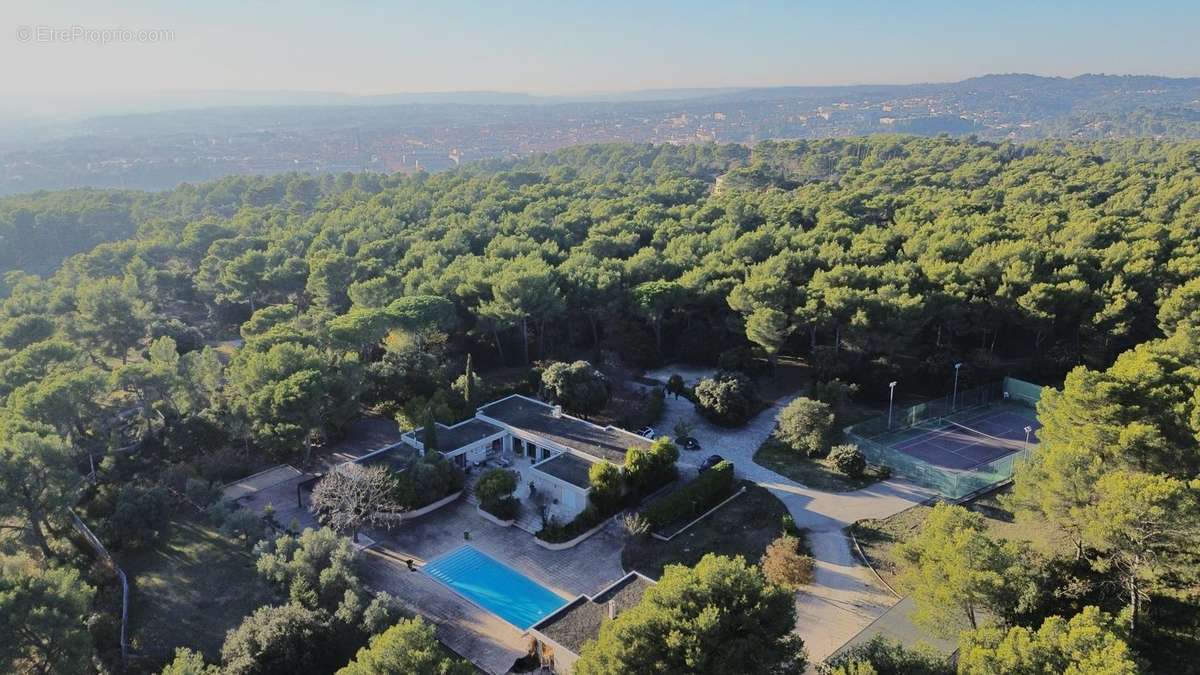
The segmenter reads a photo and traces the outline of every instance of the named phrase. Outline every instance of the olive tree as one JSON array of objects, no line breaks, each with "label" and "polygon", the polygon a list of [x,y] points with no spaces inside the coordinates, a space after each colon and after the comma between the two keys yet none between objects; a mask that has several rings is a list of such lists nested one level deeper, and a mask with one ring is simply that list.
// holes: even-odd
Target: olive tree
[{"label": "olive tree", "polygon": [[362,527],[388,527],[397,524],[402,517],[403,508],[396,498],[396,485],[390,470],[383,466],[364,466],[354,463],[342,465],[334,469],[318,482],[312,494],[311,503],[321,523],[343,533],[349,533],[356,543]]}]

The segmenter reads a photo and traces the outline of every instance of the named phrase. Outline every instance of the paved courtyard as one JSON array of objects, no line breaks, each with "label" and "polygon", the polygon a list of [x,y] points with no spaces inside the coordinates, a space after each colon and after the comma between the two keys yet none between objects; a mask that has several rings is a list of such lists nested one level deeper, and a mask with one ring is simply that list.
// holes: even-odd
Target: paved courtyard
[{"label": "paved courtyard", "polygon": [[370,585],[397,596],[415,611],[438,623],[438,635],[449,647],[490,673],[505,673],[529,649],[522,632],[424,574],[407,570],[406,560],[412,559],[418,569],[427,561],[468,543],[563,597],[565,602],[582,594],[595,594],[623,575],[620,560],[625,534],[616,521],[578,546],[565,551],[551,551],[538,546],[531,535],[519,529],[499,527],[479,516],[472,504],[463,499],[433,513],[407,521],[391,532],[369,532],[377,541],[367,557]]}]

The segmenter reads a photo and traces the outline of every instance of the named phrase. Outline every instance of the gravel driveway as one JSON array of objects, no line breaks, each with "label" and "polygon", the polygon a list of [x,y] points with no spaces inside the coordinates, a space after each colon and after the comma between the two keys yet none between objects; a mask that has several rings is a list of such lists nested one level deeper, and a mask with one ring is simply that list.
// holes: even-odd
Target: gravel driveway
[{"label": "gravel driveway", "polygon": [[[691,434],[702,446],[697,452],[681,451],[680,464],[694,468],[710,454],[718,454],[734,463],[736,475],[768,488],[785,504],[798,525],[809,530],[808,540],[817,564],[814,583],[796,595],[797,632],[804,640],[812,662],[823,660],[898,601],[851,552],[851,544],[843,529],[859,519],[888,517],[932,497],[929,491],[899,480],[881,482],[858,491],[833,493],[812,489],[752,462],[754,454],[773,429],[776,414],[798,394],[780,399],[740,429],[721,428],[700,417],[690,400],[668,396],[662,420],[656,427],[659,433],[674,435],[673,428],[681,418],[692,425]],[[647,372],[646,376],[665,382],[672,373],[679,373],[689,385],[715,371],[711,368],[673,367]]]}]

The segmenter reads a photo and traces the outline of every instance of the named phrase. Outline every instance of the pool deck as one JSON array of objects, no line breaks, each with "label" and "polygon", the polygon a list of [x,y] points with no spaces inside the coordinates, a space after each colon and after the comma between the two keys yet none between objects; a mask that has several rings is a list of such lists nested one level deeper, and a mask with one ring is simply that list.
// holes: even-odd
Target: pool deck
[{"label": "pool deck", "polygon": [[529,642],[518,629],[422,572],[409,572],[404,560],[412,558],[418,569],[427,561],[445,554],[467,543],[570,601],[581,594],[595,594],[625,574],[619,562],[625,534],[615,521],[576,548],[554,552],[538,546],[531,535],[517,528],[502,528],[483,519],[465,499],[431,514],[405,523],[391,532],[369,532],[379,542],[367,552],[367,578],[372,587],[392,593],[415,612],[436,623],[439,639],[487,673],[505,674],[515,660],[527,654]]}]

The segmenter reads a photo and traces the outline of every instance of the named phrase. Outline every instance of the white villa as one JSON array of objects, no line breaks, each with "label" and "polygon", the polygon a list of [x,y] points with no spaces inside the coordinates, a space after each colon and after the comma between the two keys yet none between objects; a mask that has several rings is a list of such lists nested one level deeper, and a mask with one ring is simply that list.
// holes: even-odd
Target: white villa
[{"label": "white villa", "polygon": [[[515,394],[477,408],[475,417],[451,426],[436,423],[437,448],[446,458],[464,468],[494,461],[517,470],[522,475],[517,497],[528,496],[529,487],[552,498],[550,513],[561,522],[568,522],[587,506],[589,490],[588,472],[591,464],[604,461],[623,466],[626,450],[632,447],[647,448],[651,442],[642,436],[611,426],[600,426],[564,413],[561,408],[530,397]],[[424,428],[417,428],[403,435],[403,442],[424,455]]]}]

